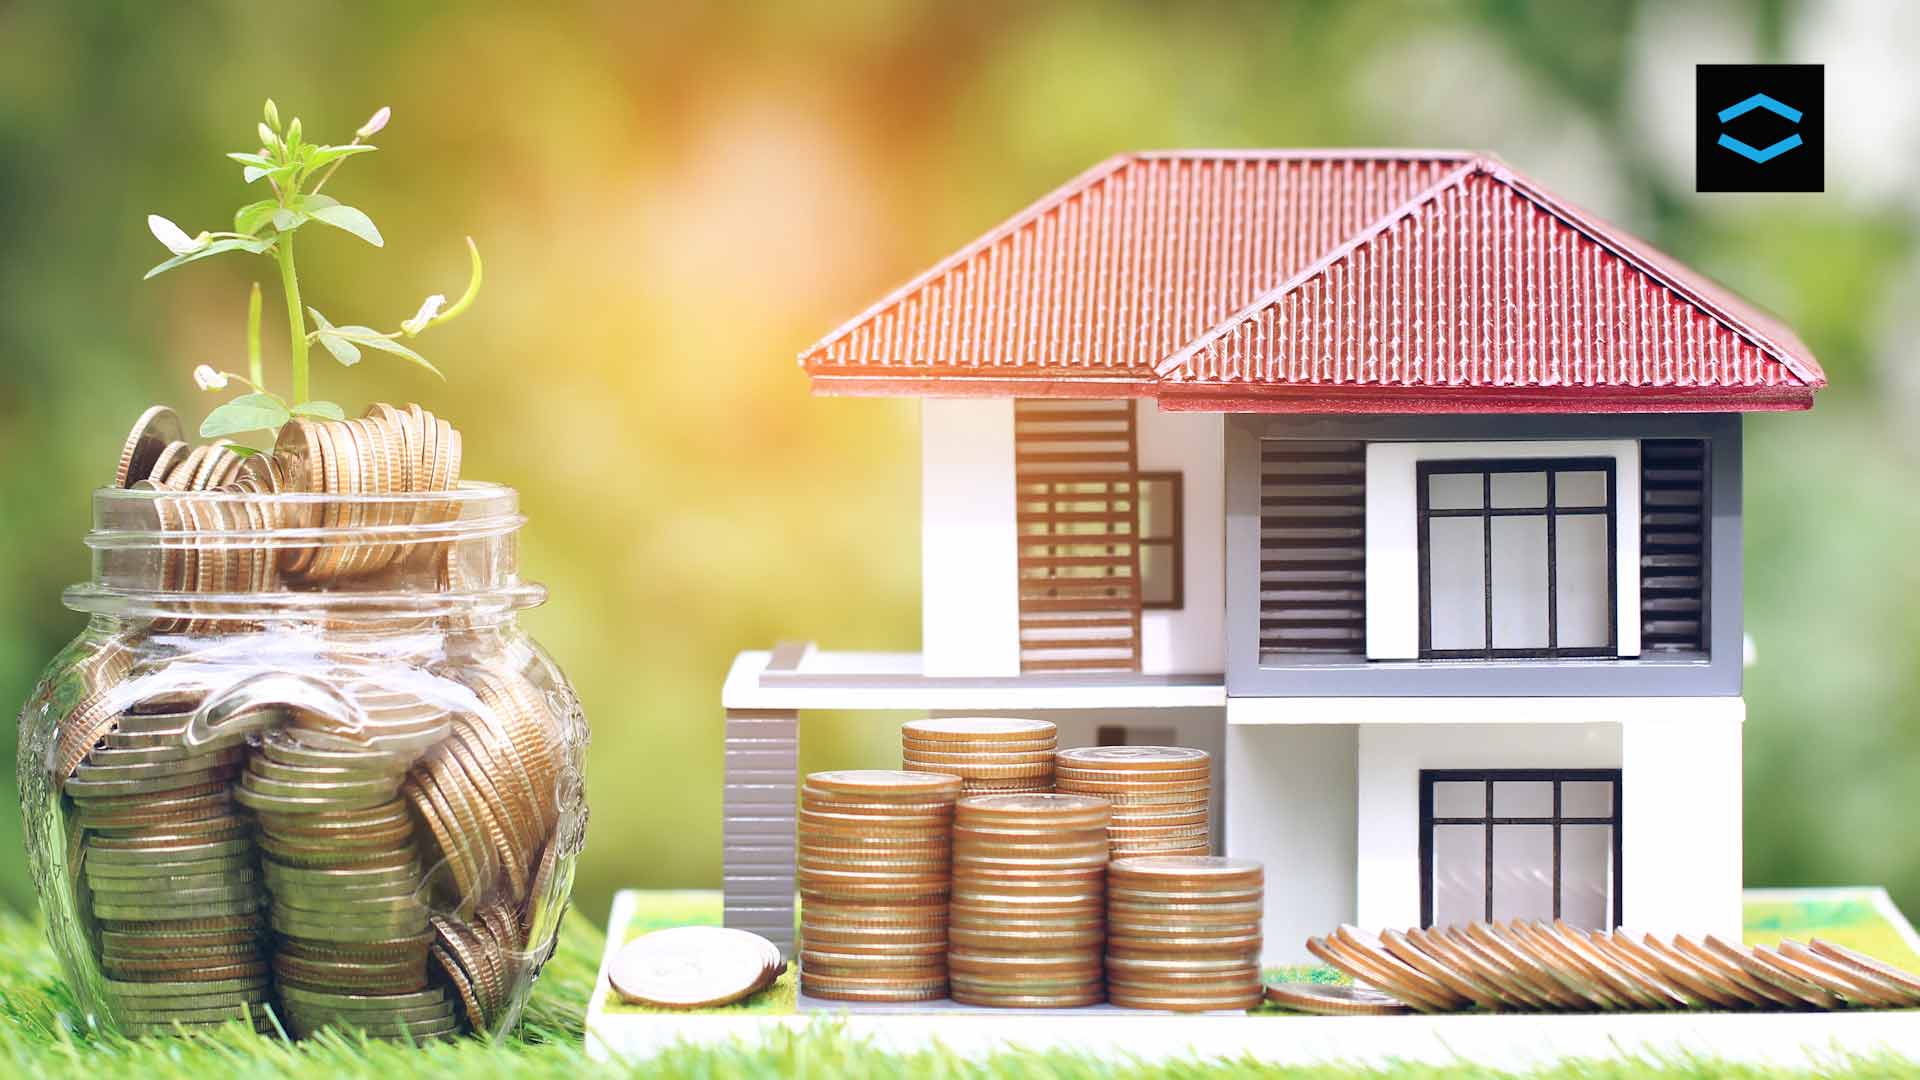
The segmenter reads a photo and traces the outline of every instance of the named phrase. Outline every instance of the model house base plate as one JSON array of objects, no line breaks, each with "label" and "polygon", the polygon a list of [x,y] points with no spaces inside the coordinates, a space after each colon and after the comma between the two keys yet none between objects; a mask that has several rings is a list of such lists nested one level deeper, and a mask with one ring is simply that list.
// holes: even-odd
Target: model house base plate
[{"label": "model house base plate", "polygon": [[[903,1006],[816,1001],[797,994],[797,972],[791,970],[767,990],[740,1004],[720,1009],[674,1012],[626,1005],[610,990],[606,963],[629,939],[669,926],[719,924],[722,908],[718,891],[626,891],[616,895],[609,920],[606,950],[586,1020],[586,1050],[597,1059],[640,1060],[678,1042],[759,1041],[778,1028],[802,1029],[828,1022],[884,1051],[914,1051],[935,1045],[965,1056],[1010,1049],[1078,1051],[1105,1058],[1156,1060],[1254,1059],[1279,1064],[1342,1062],[1382,1064],[1393,1060],[1472,1063],[1518,1070],[1564,1059],[1684,1055],[1779,1065],[1830,1063],[1841,1056],[1891,1052],[1920,1058],[1920,1010],[1883,1012],[1530,1015],[1484,1014],[1382,1017],[1309,1017],[1265,1007],[1247,1013],[1163,1014],[1105,1006],[1064,1010],[1005,1010],[960,1006],[946,1001]],[[1744,899],[1746,941],[1752,944],[1823,936],[1908,969],[1920,968],[1920,938],[1881,888],[1747,890]],[[1335,981],[1328,969],[1298,968],[1268,973],[1274,979]]]}]

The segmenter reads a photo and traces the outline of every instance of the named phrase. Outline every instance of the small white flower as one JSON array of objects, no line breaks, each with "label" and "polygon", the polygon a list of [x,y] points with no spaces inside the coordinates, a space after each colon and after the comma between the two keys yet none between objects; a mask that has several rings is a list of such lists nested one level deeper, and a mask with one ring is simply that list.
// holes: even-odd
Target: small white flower
[{"label": "small white flower", "polygon": [[388,123],[391,113],[390,107],[382,106],[356,131],[356,135],[361,138],[368,138],[382,130]]},{"label": "small white flower", "polygon": [[223,389],[228,385],[229,377],[209,365],[201,364],[194,369],[193,376],[195,382],[199,388],[205,391],[213,391]]},{"label": "small white flower", "polygon": [[446,302],[446,296],[439,294],[434,294],[427,297],[420,306],[415,316],[401,323],[402,330],[409,336],[417,335],[437,316]]},{"label": "small white flower", "polygon": [[184,255],[205,247],[210,241],[209,233],[203,232],[196,237],[190,237],[175,223],[160,215],[150,214],[147,220],[151,232],[169,251],[176,255]]}]

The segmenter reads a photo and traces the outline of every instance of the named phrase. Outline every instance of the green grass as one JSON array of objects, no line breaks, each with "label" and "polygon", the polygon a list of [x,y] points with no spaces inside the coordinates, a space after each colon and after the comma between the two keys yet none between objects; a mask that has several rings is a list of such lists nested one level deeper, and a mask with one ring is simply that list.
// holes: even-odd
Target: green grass
[{"label": "green grass", "polygon": [[[1410,1064],[1381,1069],[1280,1069],[1232,1059],[1157,1064],[1108,1062],[1080,1054],[1007,1051],[971,1061],[937,1050],[906,1054],[882,1053],[824,1021],[803,1032],[775,1031],[760,1045],[678,1046],[647,1062],[591,1063],[582,1049],[584,1012],[604,938],[584,917],[570,916],[559,948],[539,982],[520,1032],[493,1045],[472,1041],[412,1048],[331,1035],[295,1046],[235,1029],[180,1038],[154,1037],[136,1040],[75,1028],[73,1004],[37,925],[13,915],[0,915],[0,1076],[87,1080],[202,1080],[291,1076],[385,1080],[430,1077],[596,1080],[614,1077],[697,1077],[724,1080],[804,1076],[809,1080],[854,1077],[948,1080],[999,1077],[1045,1080],[1219,1080],[1231,1077],[1377,1077],[1395,1080],[1512,1076],[1506,1073],[1465,1066],[1440,1068]],[[1524,1075],[1530,1080],[1609,1080],[1652,1076],[1672,1080],[1697,1077],[1772,1078],[1806,1074],[1704,1061],[1570,1061]],[[1836,1059],[1818,1075],[1852,1077],[1911,1076],[1913,1064],[1893,1058]],[[633,934],[689,914],[699,920],[697,894],[683,894],[683,901],[655,908],[625,932]]]}]

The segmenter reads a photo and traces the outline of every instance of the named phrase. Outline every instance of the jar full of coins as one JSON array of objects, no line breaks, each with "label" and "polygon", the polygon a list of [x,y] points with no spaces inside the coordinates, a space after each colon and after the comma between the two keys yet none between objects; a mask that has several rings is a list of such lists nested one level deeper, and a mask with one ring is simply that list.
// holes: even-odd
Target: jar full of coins
[{"label": "jar full of coins", "polygon": [[524,523],[512,488],[458,480],[459,433],[424,410],[377,406],[362,420],[293,420],[272,452],[247,455],[221,443],[197,448],[135,428],[116,481],[93,495],[92,580],[67,590],[66,605],[89,616],[85,630],[55,659],[21,713],[18,769],[28,852],[53,944],[84,1013],[129,1035],[237,1022],[299,1038],[328,1027],[415,1040],[501,1032],[514,1024],[558,933],[587,819],[582,786],[587,727],[576,697],[555,663],[517,624],[518,613],[545,600],[545,589],[518,578],[515,537]]}]

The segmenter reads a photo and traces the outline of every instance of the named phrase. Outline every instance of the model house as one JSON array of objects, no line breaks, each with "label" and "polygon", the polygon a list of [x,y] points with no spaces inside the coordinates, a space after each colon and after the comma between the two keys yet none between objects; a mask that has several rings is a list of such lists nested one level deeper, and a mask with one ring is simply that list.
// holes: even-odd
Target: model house
[{"label": "model house", "polygon": [[1826,378],[1804,344],[1770,318],[1634,238],[1569,206],[1495,159],[1473,153],[1384,151],[1130,153],[1100,164],[933,267],[808,349],[800,361],[816,392],[922,398],[924,630],[920,654],[846,654],[793,645],[740,656],[727,682],[727,920],[791,942],[797,718],[808,709],[1040,715],[1061,724],[1061,744],[1178,742],[1215,752],[1217,842],[1268,865],[1267,961],[1304,960],[1303,939],[1344,922],[1391,927],[1557,916],[1582,926],[1739,933],[1742,787],[1741,413],[1808,408]]}]

